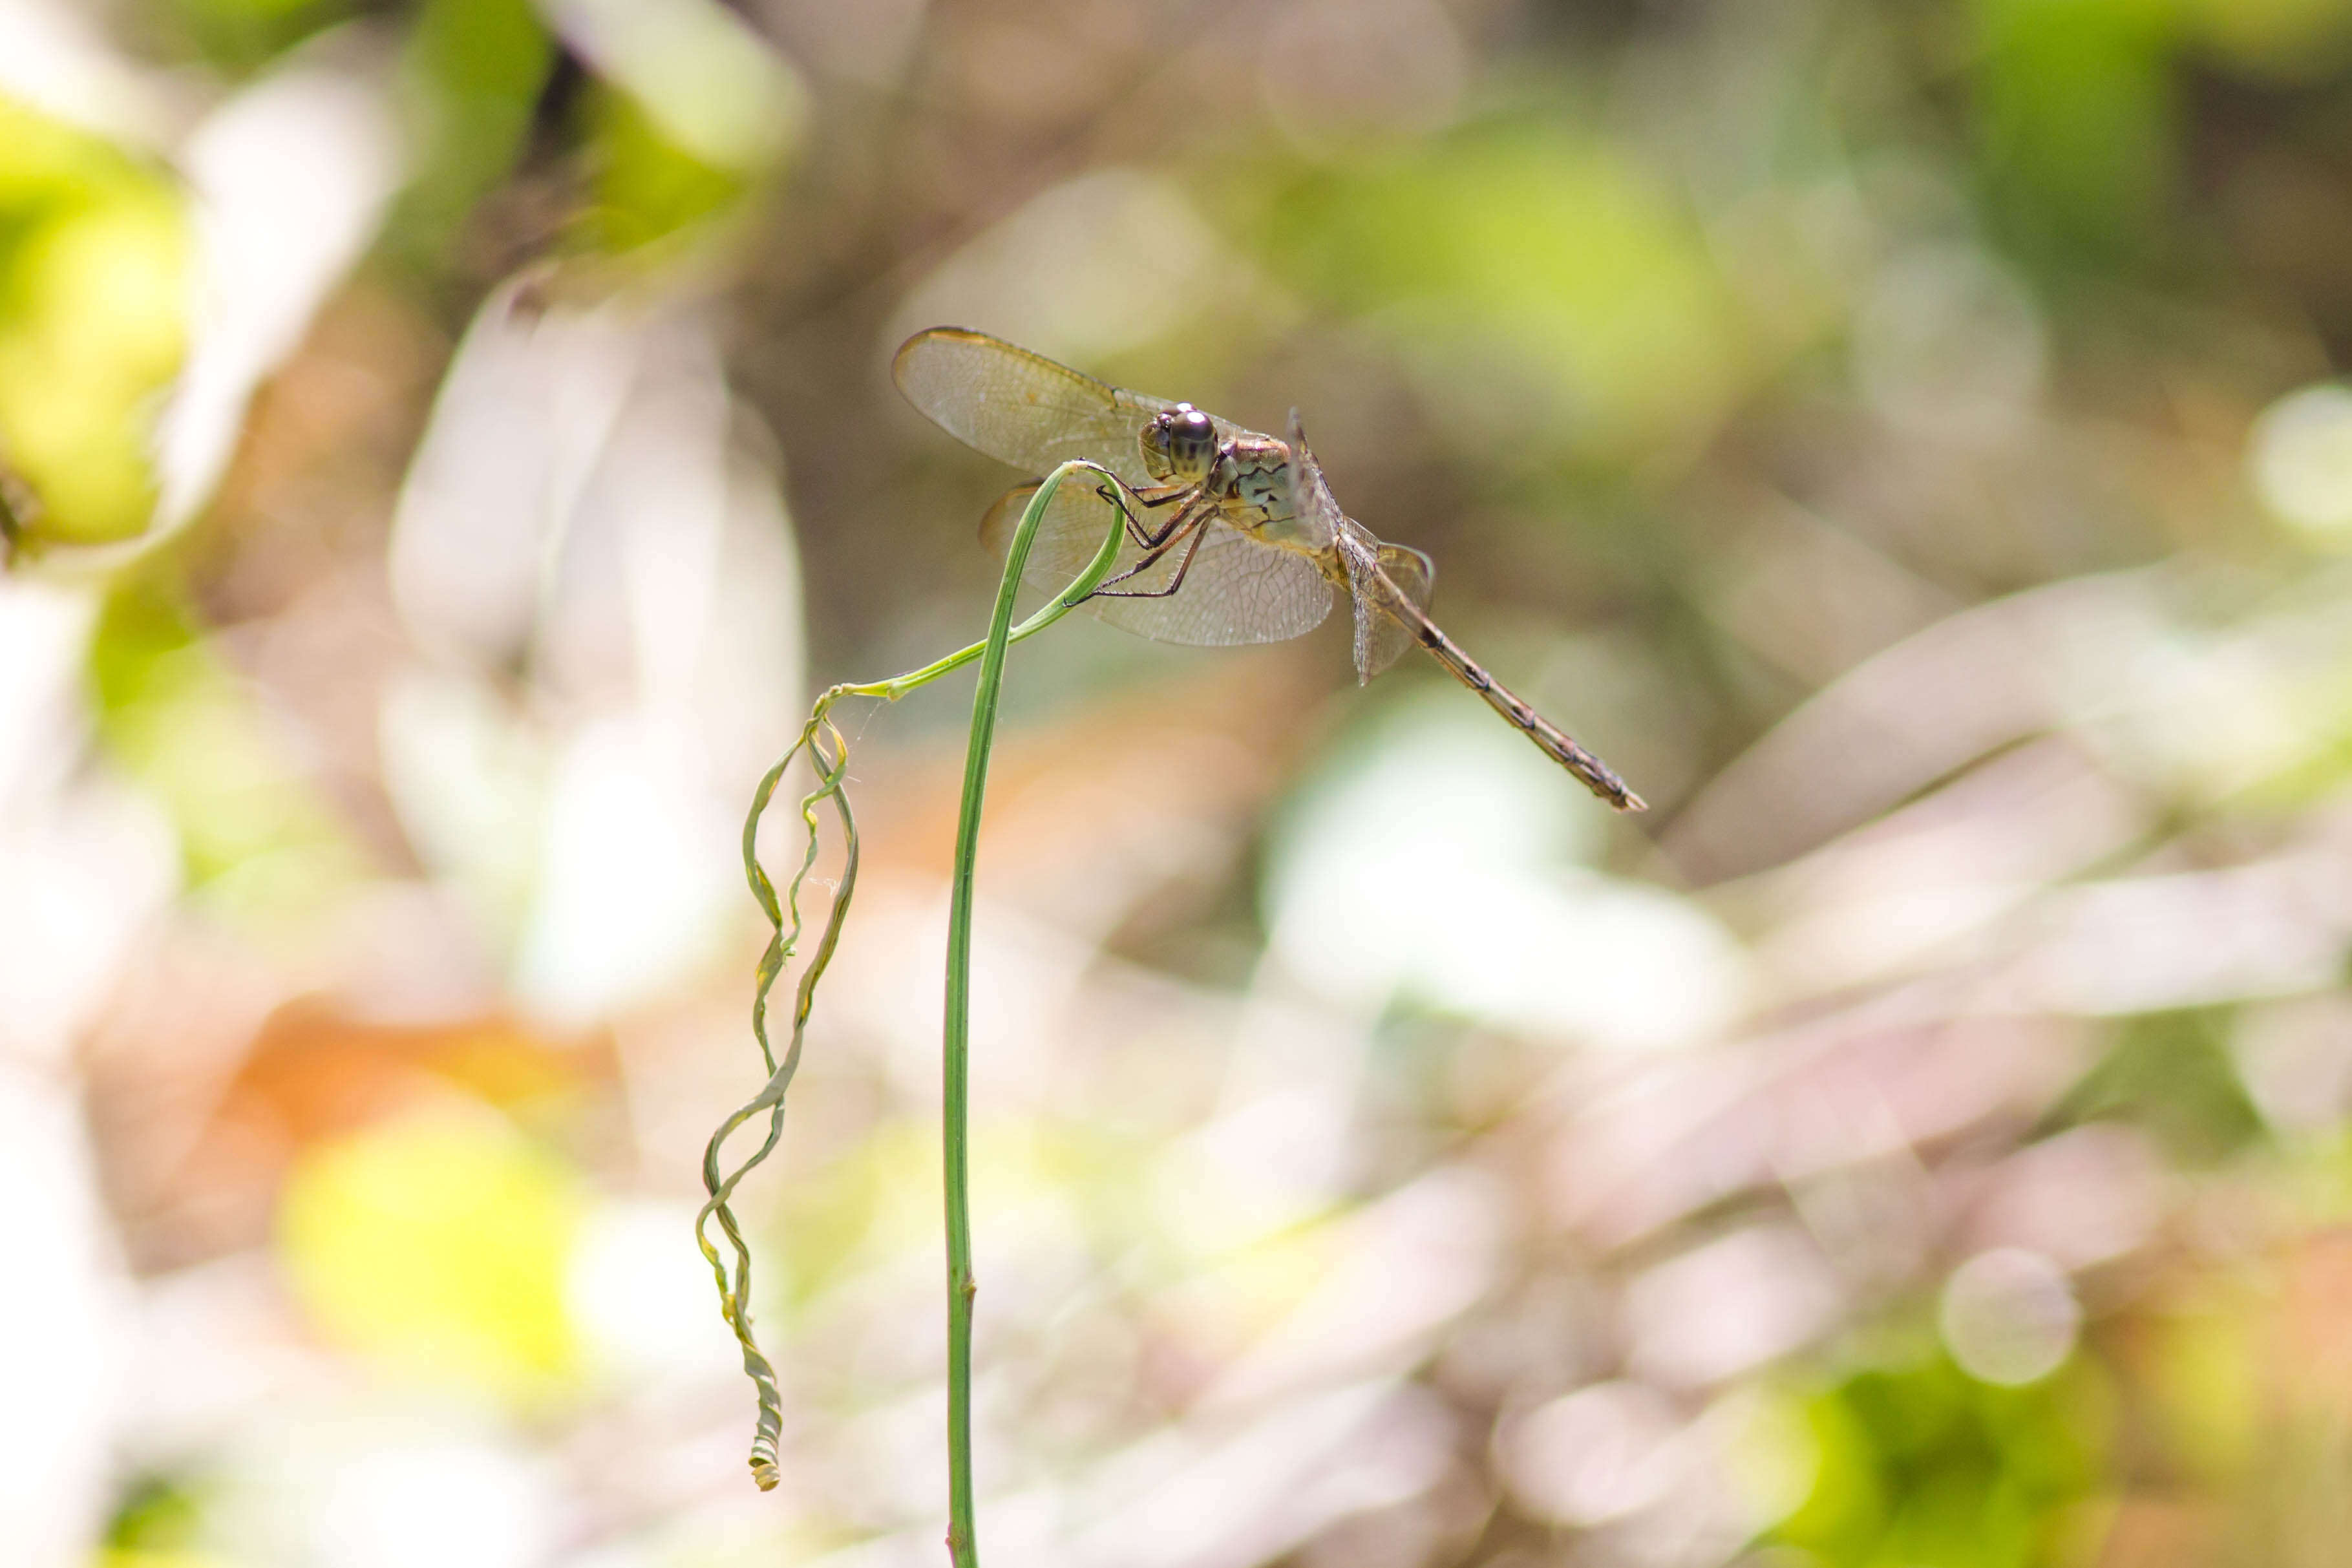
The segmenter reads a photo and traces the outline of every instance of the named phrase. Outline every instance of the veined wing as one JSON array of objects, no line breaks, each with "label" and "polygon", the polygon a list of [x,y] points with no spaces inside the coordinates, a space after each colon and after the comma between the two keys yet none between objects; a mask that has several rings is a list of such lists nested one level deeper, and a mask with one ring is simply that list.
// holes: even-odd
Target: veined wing
[{"label": "veined wing", "polygon": [[1355,619],[1355,661],[1360,683],[1383,671],[1418,640],[1418,624],[1431,593],[1434,569],[1427,556],[1408,547],[1385,544],[1340,510],[1305,437],[1299,416],[1294,408],[1289,418],[1289,498],[1296,524],[1309,542],[1337,551],[1348,581]]},{"label": "veined wing", "polygon": [[1360,557],[1347,557],[1356,613],[1357,658],[1360,684],[1383,671],[1418,641],[1417,617],[1382,610],[1368,614],[1368,599],[1376,597],[1383,606],[1400,598],[1416,612],[1425,612],[1433,582],[1434,565],[1425,554],[1409,547],[1379,542],[1350,519],[1351,529],[1373,547],[1372,563],[1379,569],[1379,580],[1370,582],[1361,569]]},{"label": "veined wing", "polygon": [[1309,547],[1319,552],[1330,548],[1349,521],[1336,501],[1306,440],[1298,411],[1293,407],[1288,417],[1287,435],[1291,458],[1286,469],[1286,489],[1294,526]]},{"label": "veined wing", "polygon": [[[1309,558],[1258,541],[1212,519],[1181,584],[1171,595],[1150,597],[1097,597],[1083,607],[1110,625],[1159,641],[1192,646],[1228,646],[1283,641],[1304,634],[1321,623],[1329,611],[1333,590]],[[1057,490],[1039,525],[1024,573],[1024,580],[1049,592],[1062,590],[1093,557],[1114,517],[1112,507],[1096,489],[1073,477]],[[994,505],[982,524],[982,544],[1000,557],[1005,552],[1036,485],[1017,488]],[[1118,589],[1157,589],[1169,584],[1187,545],[1178,544],[1152,567]],[[1130,536],[1123,540],[1117,572],[1134,566],[1141,552]]]},{"label": "veined wing", "polygon": [[[1143,427],[1173,403],[1123,390],[985,333],[954,328],[935,328],[914,335],[898,351],[892,373],[900,391],[917,409],[967,446],[1040,478],[1067,459],[1085,458],[1101,464],[1135,487],[1155,482],[1143,465],[1139,438]],[[1246,432],[1213,416],[1220,442]]]}]

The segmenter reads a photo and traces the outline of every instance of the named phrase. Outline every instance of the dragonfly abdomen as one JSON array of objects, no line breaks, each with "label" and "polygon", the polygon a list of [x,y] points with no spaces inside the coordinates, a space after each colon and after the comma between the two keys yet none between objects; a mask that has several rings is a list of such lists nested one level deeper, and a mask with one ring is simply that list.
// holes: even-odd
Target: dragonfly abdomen
[{"label": "dragonfly abdomen", "polygon": [[1407,620],[1416,638],[1440,664],[1591,791],[1622,812],[1645,811],[1646,805],[1607,764],[1503,686],[1425,616],[1414,608]]}]

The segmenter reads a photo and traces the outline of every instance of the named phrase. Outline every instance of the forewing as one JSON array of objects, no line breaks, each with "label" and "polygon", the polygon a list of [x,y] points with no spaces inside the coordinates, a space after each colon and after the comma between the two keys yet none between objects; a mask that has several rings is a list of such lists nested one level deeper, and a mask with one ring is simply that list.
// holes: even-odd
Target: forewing
[{"label": "forewing", "polygon": [[[1211,521],[1175,593],[1152,596],[1102,596],[1088,600],[1084,607],[1107,623],[1158,641],[1192,646],[1229,646],[1288,640],[1318,626],[1329,611],[1332,590],[1310,560],[1250,538],[1220,522]],[[1049,592],[1063,590],[1092,558],[1114,516],[1110,506],[1096,489],[1070,479],[1056,491],[1039,524],[1024,573],[1025,582]],[[982,522],[982,542],[1001,558],[1036,486],[1023,486],[1000,500]],[[1179,542],[1145,573],[1113,586],[1113,595],[1167,587],[1188,547]],[[1123,538],[1116,574],[1135,565],[1142,554],[1131,537]]]},{"label": "forewing", "polygon": [[1073,458],[1097,461],[1136,487],[1154,482],[1143,464],[1139,438],[1143,426],[1171,403],[1120,389],[987,334],[952,327],[918,332],[900,348],[893,363],[894,380],[909,402],[934,423],[975,449],[1040,478]]}]

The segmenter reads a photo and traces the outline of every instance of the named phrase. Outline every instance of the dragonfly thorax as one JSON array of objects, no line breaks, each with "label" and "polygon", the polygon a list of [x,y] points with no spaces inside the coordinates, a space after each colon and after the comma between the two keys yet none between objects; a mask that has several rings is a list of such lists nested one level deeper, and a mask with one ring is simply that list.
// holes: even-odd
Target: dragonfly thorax
[{"label": "dragonfly thorax", "polygon": [[1285,443],[1267,437],[1244,435],[1224,444],[1209,487],[1219,496],[1223,520],[1268,542],[1289,546],[1297,536],[1291,501],[1290,450]]}]

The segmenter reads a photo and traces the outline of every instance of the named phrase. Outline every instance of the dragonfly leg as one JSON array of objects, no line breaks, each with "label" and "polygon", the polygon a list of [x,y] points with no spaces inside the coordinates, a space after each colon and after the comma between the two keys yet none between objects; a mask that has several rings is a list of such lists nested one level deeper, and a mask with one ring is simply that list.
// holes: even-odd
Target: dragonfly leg
[{"label": "dragonfly leg", "polygon": [[1135,563],[1124,570],[1105,579],[1088,597],[1106,596],[1157,596],[1157,590],[1150,594],[1125,593],[1105,594],[1105,590],[1112,584],[1131,579],[1154,565],[1166,555],[1178,541],[1171,539],[1165,539],[1150,548]]},{"label": "dragonfly leg", "polygon": [[[1098,586],[1091,597],[1165,597],[1172,595],[1180,588],[1207,531],[1204,518],[1195,524],[1190,535],[1190,542],[1176,567],[1171,581],[1161,588],[1104,594],[1104,586]],[[1127,572],[1107,580],[1106,584],[1131,577],[1161,558],[1177,542],[1171,538]]]},{"label": "dragonfly leg", "polygon": [[[1097,488],[1104,500],[1119,507],[1126,521],[1128,535],[1144,551],[1155,551],[1162,547],[1207,500],[1202,487],[1195,485],[1174,485],[1159,491],[1114,490],[1109,485]],[[1130,498],[1147,508],[1157,508],[1182,499],[1186,504],[1156,531],[1144,523],[1126,503]]]},{"label": "dragonfly leg", "polygon": [[1205,521],[1214,503],[1205,491],[1199,491],[1150,538],[1149,547],[1155,550],[1164,549],[1186,530],[1198,529]]},{"label": "dragonfly leg", "polygon": [[1122,485],[1103,484],[1097,487],[1097,493],[1105,502],[1118,507],[1122,516],[1124,530],[1129,539],[1141,548],[1150,548],[1150,531],[1129,504],[1130,498],[1147,507],[1158,504],[1129,490]]}]

